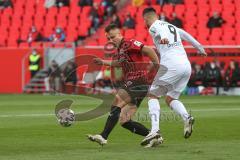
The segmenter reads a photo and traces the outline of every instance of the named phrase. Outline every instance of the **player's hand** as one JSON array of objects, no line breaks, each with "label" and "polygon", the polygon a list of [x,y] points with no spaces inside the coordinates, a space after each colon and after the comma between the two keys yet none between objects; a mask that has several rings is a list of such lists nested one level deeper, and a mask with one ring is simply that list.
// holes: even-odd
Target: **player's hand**
[{"label": "player's hand", "polygon": [[206,57],[207,55],[207,54],[204,49],[200,50],[198,52],[201,56]]},{"label": "player's hand", "polygon": [[160,44],[169,44],[169,40],[166,38],[164,38],[160,40]]},{"label": "player's hand", "polygon": [[94,58],[93,61],[95,63],[98,65],[103,65],[103,60],[99,58]]},{"label": "player's hand", "polygon": [[201,55],[202,56],[207,57],[207,53],[205,51],[200,53]]}]

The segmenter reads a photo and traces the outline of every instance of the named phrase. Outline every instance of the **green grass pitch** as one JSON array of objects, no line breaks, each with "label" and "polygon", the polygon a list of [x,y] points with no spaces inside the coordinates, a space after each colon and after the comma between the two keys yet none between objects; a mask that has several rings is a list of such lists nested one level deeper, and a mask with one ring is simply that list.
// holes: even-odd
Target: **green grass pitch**
[{"label": "green grass pitch", "polygon": [[[181,98],[184,103],[194,116],[196,120],[192,137],[186,140],[183,137],[183,125],[180,119],[175,115],[171,111],[161,99],[161,109],[163,113],[161,120],[161,130],[165,140],[163,144],[157,148],[145,149],[139,145],[143,137],[133,134],[117,125],[108,140],[108,145],[102,147],[94,143],[87,140],[86,134],[91,133],[99,133],[102,129],[106,119],[106,115],[99,118],[83,122],[77,122],[72,126],[68,128],[63,128],[58,124],[54,115],[53,116],[55,106],[60,100],[67,99],[72,99],[74,102],[72,109],[76,112],[82,112],[95,107],[100,101],[80,96],[53,96],[31,95],[0,95],[0,160],[102,160],[172,160],[238,160],[240,156],[240,97],[212,96],[189,96]],[[148,127],[150,127],[150,123],[147,117],[148,112],[146,99],[142,104],[135,119],[142,121]]]}]

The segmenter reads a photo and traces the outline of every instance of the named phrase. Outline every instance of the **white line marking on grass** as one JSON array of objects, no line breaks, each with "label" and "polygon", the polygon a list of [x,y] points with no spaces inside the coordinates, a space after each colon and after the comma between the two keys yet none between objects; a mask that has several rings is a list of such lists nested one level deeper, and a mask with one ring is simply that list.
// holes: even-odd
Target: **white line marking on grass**
[{"label": "white line marking on grass", "polygon": [[[44,114],[15,114],[17,115],[10,114],[0,115],[0,118],[17,117],[42,117],[55,116],[55,114],[46,114],[42,113]],[[240,111],[240,108],[229,108],[221,109],[223,108],[216,109],[218,108],[214,108],[210,109],[189,109],[193,112],[211,112],[226,111]],[[173,111],[161,111],[164,113],[170,113]],[[142,110],[141,112],[143,112]]]},{"label": "white line marking on grass", "polygon": [[52,116],[56,114],[23,114],[15,115],[11,114],[7,114],[5,115],[0,115],[0,118],[11,117],[39,117]]},{"label": "white line marking on grass", "polygon": [[214,111],[240,111],[240,108],[229,108],[225,109],[227,108],[223,109],[222,108],[220,109],[188,109],[194,112],[206,112],[211,111],[209,112]]}]

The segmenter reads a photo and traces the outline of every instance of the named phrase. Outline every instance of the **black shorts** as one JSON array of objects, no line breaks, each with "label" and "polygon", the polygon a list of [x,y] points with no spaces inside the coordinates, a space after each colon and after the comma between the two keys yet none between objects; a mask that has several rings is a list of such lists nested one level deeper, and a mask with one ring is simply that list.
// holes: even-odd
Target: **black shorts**
[{"label": "black shorts", "polygon": [[131,80],[123,82],[120,87],[120,88],[124,89],[128,93],[131,98],[131,103],[137,106],[138,107],[139,107],[142,101],[146,96],[148,92],[149,87],[150,87],[144,79],[139,79],[135,80],[131,81]]}]

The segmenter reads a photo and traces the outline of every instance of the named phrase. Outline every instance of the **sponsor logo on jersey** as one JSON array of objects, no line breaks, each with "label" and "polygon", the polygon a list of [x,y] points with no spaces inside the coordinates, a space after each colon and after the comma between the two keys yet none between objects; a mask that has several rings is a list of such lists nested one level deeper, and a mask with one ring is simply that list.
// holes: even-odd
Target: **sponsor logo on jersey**
[{"label": "sponsor logo on jersey", "polygon": [[175,43],[167,44],[168,48],[180,46],[182,45],[181,42],[173,42]]}]

